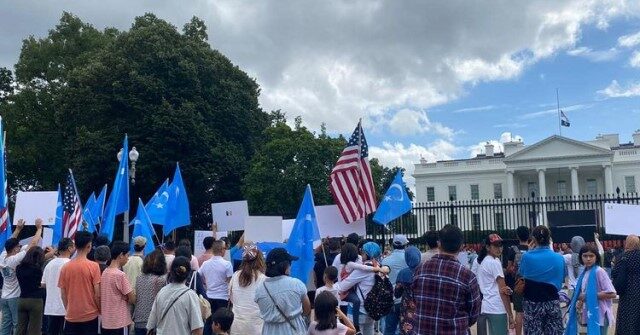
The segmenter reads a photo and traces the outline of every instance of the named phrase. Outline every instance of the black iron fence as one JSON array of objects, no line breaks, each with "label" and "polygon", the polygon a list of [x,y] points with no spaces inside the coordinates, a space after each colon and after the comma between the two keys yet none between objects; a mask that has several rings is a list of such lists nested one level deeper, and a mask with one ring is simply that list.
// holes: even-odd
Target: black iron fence
[{"label": "black iron fence", "polygon": [[544,198],[534,196],[527,198],[478,200],[467,200],[440,202],[420,203],[415,204],[411,212],[395,220],[385,227],[369,222],[367,228],[368,237],[381,242],[386,241],[395,234],[404,234],[416,244],[423,244],[421,238],[427,231],[440,229],[447,224],[454,224],[459,226],[465,234],[465,243],[479,243],[491,232],[498,232],[503,238],[516,239],[515,231],[518,226],[525,225],[531,227],[541,224],[548,225],[547,213],[555,211],[578,210],[596,210],[596,223],[603,240],[620,240],[621,236],[607,236],[604,232],[604,203],[640,204],[640,195],[636,193],[628,193],[622,194],[618,188],[615,194],[584,195],[576,196],[552,196]]}]

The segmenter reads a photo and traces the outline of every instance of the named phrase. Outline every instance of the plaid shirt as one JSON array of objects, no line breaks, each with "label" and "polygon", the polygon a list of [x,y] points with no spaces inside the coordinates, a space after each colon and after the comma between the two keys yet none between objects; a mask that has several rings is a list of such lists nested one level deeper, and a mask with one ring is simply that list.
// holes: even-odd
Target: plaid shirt
[{"label": "plaid shirt", "polygon": [[481,302],[480,292],[476,277],[472,272],[459,263],[455,257],[441,254],[437,254],[418,268],[415,274],[412,286],[416,305],[416,321],[415,330],[416,334],[431,335],[459,335],[468,334],[470,326],[476,322],[480,312]]}]

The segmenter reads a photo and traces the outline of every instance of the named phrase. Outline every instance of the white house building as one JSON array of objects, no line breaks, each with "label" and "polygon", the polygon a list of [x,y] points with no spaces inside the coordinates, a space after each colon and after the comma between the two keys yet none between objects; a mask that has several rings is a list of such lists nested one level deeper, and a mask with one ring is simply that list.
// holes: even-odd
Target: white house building
[{"label": "white house building", "polygon": [[485,145],[485,152],[473,158],[446,161],[428,162],[424,159],[415,166],[414,176],[416,181],[416,203],[424,203],[454,200],[474,200],[530,197],[532,192],[538,197],[595,194],[613,194],[618,186],[622,192],[636,193],[639,188],[640,170],[640,129],[633,134],[633,142],[620,144],[618,134],[599,135],[594,141],[579,141],[555,135],[529,146],[525,146],[523,142],[510,142],[504,144],[504,152],[497,154],[491,144]]}]

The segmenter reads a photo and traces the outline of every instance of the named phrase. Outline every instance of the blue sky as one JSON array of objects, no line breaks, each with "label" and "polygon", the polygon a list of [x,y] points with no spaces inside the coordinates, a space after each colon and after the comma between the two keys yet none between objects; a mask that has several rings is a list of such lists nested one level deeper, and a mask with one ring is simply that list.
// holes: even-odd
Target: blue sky
[{"label": "blue sky", "polygon": [[571,120],[571,128],[563,128],[563,135],[580,140],[590,140],[600,133],[619,133],[622,142],[631,141],[631,135],[640,125],[640,0],[542,0],[486,1],[360,0],[338,1],[284,0],[199,0],[180,2],[170,0],[50,1],[6,1],[0,14],[0,66],[12,67],[17,60],[22,39],[30,35],[44,38],[66,9],[97,28],[113,27],[127,30],[136,16],[151,12],[180,28],[195,15],[203,19],[209,28],[209,43],[254,78],[261,86],[260,105],[267,111],[281,108],[291,120],[299,114],[309,129],[318,130],[323,122],[330,133],[349,136],[361,117],[370,146],[370,155],[388,166],[400,165],[408,170],[407,182],[411,187],[413,166],[422,156],[429,161],[471,157],[489,140],[497,144],[509,138],[516,138],[530,144],[557,133],[556,87],[560,94],[560,106]]}]

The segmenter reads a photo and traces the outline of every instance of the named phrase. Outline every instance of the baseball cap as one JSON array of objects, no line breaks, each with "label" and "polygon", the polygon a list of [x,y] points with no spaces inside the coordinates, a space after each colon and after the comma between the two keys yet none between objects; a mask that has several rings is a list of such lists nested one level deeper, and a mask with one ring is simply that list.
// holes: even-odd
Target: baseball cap
[{"label": "baseball cap", "polygon": [[16,238],[9,238],[5,243],[5,249],[8,253],[9,252],[15,248],[20,246],[20,241]]},{"label": "baseball cap", "polygon": [[401,234],[398,234],[394,236],[393,240],[393,244],[397,246],[403,246],[408,244],[409,242],[409,241],[406,236]]},{"label": "baseball cap", "polygon": [[299,259],[299,257],[293,256],[288,253],[285,248],[273,248],[268,254],[266,258],[266,261],[267,265],[274,265],[282,262],[289,261],[294,261]]},{"label": "baseball cap", "polygon": [[502,239],[499,235],[494,233],[495,234],[490,234],[487,239],[487,240],[489,243],[490,244],[500,244],[502,243]]},{"label": "baseball cap", "polygon": [[134,245],[139,246],[145,246],[147,241],[148,240],[144,237],[142,236],[138,236],[134,238]]}]

